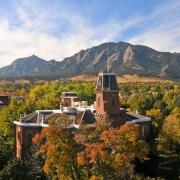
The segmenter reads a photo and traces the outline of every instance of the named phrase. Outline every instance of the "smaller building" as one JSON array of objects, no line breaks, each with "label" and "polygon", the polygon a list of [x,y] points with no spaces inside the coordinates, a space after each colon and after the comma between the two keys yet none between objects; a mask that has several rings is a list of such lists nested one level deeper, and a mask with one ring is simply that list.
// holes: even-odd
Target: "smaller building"
[{"label": "smaller building", "polygon": [[66,107],[73,106],[75,102],[79,101],[78,100],[78,97],[76,93],[74,92],[63,92],[60,97],[61,99],[60,107]]},{"label": "smaller building", "polygon": [[10,96],[6,95],[0,95],[0,111],[4,108],[8,106],[10,102]]}]

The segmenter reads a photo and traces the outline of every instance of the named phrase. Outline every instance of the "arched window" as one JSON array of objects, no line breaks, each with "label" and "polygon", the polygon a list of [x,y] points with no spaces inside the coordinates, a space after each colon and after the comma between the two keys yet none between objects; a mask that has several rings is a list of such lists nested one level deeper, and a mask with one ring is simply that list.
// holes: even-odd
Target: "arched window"
[{"label": "arched window", "polygon": [[99,78],[98,85],[102,85],[102,80],[103,79]]},{"label": "arched window", "polygon": [[100,95],[98,98],[98,107],[100,107]]},{"label": "arched window", "polygon": [[112,107],[115,107],[116,103],[115,98],[113,95],[111,101]]}]

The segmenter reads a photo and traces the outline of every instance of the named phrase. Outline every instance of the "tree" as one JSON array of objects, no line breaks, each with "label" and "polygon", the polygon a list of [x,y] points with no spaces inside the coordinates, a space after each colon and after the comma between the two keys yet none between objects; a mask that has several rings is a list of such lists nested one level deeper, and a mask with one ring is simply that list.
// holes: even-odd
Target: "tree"
[{"label": "tree", "polygon": [[19,179],[27,179],[27,180],[30,178],[27,175],[27,167],[24,162],[18,159],[14,158],[14,159],[8,161],[7,165],[3,168],[4,169],[0,171],[0,179],[6,179],[10,180]]},{"label": "tree", "polygon": [[37,155],[41,155],[46,158],[45,159],[44,165],[43,169],[49,176],[53,178],[57,177],[61,179],[82,179],[82,175],[78,165],[77,162],[77,151],[78,153],[80,147],[77,144],[73,138],[71,131],[61,126],[59,126],[54,120],[53,124],[51,121],[51,126],[42,130],[41,134],[36,135],[33,139],[34,144],[39,145],[39,148],[37,147],[38,150]]},{"label": "tree", "polygon": [[13,157],[13,153],[14,149],[11,142],[11,138],[10,140],[9,137],[5,137],[2,133],[1,129],[0,131],[0,171],[1,171],[8,161]]},{"label": "tree", "polygon": [[47,178],[42,169],[40,166],[41,164],[40,159],[34,159],[32,156],[32,159],[27,160],[23,160],[15,158],[10,159],[4,167],[0,172],[0,179],[15,180],[24,180],[22,179],[31,180],[46,180]]},{"label": "tree", "polygon": [[162,113],[161,113],[160,109],[150,109],[152,110],[147,110],[146,113],[146,115],[151,117],[152,121],[153,131],[154,136],[157,137],[162,127],[163,123],[163,118],[164,118]]},{"label": "tree", "polygon": [[148,110],[152,108],[154,100],[154,97],[152,95],[140,94],[142,95],[137,94],[133,94],[129,99],[128,101],[127,101],[131,109],[132,108],[135,112],[136,110],[141,114],[145,114],[146,110]]},{"label": "tree", "polygon": [[45,158],[44,171],[52,178],[78,179],[90,179],[96,178],[103,179],[111,179],[115,177],[117,179],[131,179],[135,177],[134,172],[134,162],[136,158],[142,160],[145,158],[148,153],[148,146],[145,141],[139,139],[139,127],[136,125],[124,125],[119,128],[109,128],[109,123],[105,124],[96,124],[95,129],[84,126],[82,130],[78,131],[70,130],[64,127],[55,121],[52,122],[50,127],[42,130],[41,134],[37,135],[33,138],[33,141],[36,145],[37,151],[37,155],[40,155]]},{"label": "tree", "polygon": [[158,138],[158,150],[162,153],[168,155],[179,155],[180,151],[180,114],[170,114],[165,120],[162,129]]},{"label": "tree", "polygon": [[[148,147],[145,141],[139,140],[138,126],[134,125],[129,125],[125,124],[119,128],[110,128],[100,133],[96,131],[92,133],[99,135],[99,137],[93,138],[90,135],[90,139],[87,139],[84,145],[84,149],[78,155],[78,162],[84,169],[89,177],[94,176],[100,177],[104,179],[130,179],[134,178],[133,161],[134,163],[135,158],[142,160],[145,158],[148,153]],[[92,139],[96,139],[96,142],[92,141]]]}]

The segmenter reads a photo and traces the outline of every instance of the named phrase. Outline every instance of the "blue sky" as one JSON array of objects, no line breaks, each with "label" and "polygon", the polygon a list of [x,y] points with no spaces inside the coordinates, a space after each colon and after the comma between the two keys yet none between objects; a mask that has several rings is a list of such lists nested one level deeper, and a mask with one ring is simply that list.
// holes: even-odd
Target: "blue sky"
[{"label": "blue sky", "polygon": [[29,56],[35,54],[48,60],[52,59],[61,60],[66,57],[74,54],[82,49],[86,49],[108,41],[115,41],[113,42],[125,41],[134,44],[139,44],[146,45],[160,51],[180,52],[180,0],[5,0],[0,0],[0,66],[9,64],[16,58]]}]

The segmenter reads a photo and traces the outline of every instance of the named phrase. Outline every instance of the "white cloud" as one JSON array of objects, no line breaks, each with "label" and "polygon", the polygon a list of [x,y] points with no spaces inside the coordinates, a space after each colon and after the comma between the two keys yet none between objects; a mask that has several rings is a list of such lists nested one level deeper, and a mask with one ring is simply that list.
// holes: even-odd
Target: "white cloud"
[{"label": "white cloud", "polygon": [[56,6],[56,1],[51,1],[47,0],[42,1],[36,0],[28,1],[30,0],[21,0],[21,3],[18,4],[14,1],[12,13],[12,17],[10,19],[2,14],[0,18],[0,65],[7,65],[15,59],[21,57],[29,56],[35,54],[45,59],[52,59],[61,60],[66,57],[74,54],[82,49],[85,49],[97,45],[106,41],[115,41],[121,38],[122,34],[133,27],[139,26],[143,30],[141,34],[137,34],[129,39],[127,38],[130,43],[141,44],[147,45],[158,50],[173,51],[180,51],[180,13],[178,10],[180,6],[180,0],[176,3],[164,6],[160,8],[159,7],[148,17],[137,16],[129,19],[124,19],[124,21],[120,21],[114,17],[114,19],[110,18],[98,25],[92,25],[89,18],[76,11],[73,6],[71,8],[66,4]]},{"label": "white cloud", "polygon": [[143,25],[146,26],[142,29],[144,29],[141,33],[137,34],[129,39],[128,42],[135,44],[139,44],[148,46],[153,48],[157,50],[163,51],[180,52],[180,20],[179,22],[180,16],[180,10],[179,12],[180,6],[180,1],[170,1],[173,3],[168,3],[163,6],[156,8],[149,17],[145,17],[144,20],[145,25],[142,22],[142,27]]},{"label": "white cloud", "polygon": [[[139,22],[139,19],[136,18],[128,20],[125,22],[120,22],[114,18],[114,20],[110,19],[105,22],[104,23],[94,27],[90,26],[89,20],[77,12],[67,11],[63,8],[57,11],[53,6],[46,9],[48,7],[43,7],[38,4],[34,1],[22,1],[21,5],[19,4],[14,4],[14,9],[18,19],[21,22],[19,26],[13,26],[6,18],[5,20],[0,16],[0,43],[3,45],[0,50],[0,65],[6,65],[16,58],[28,56],[34,54],[46,59],[54,59],[61,60],[65,57],[70,56],[82,49],[88,48],[95,45],[102,43],[106,41],[110,41],[115,39],[119,33]],[[55,35],[53,33],[54,30],[64,28],[59,26],[65,22],[68,26],[68,31],[60,32]]]}]

